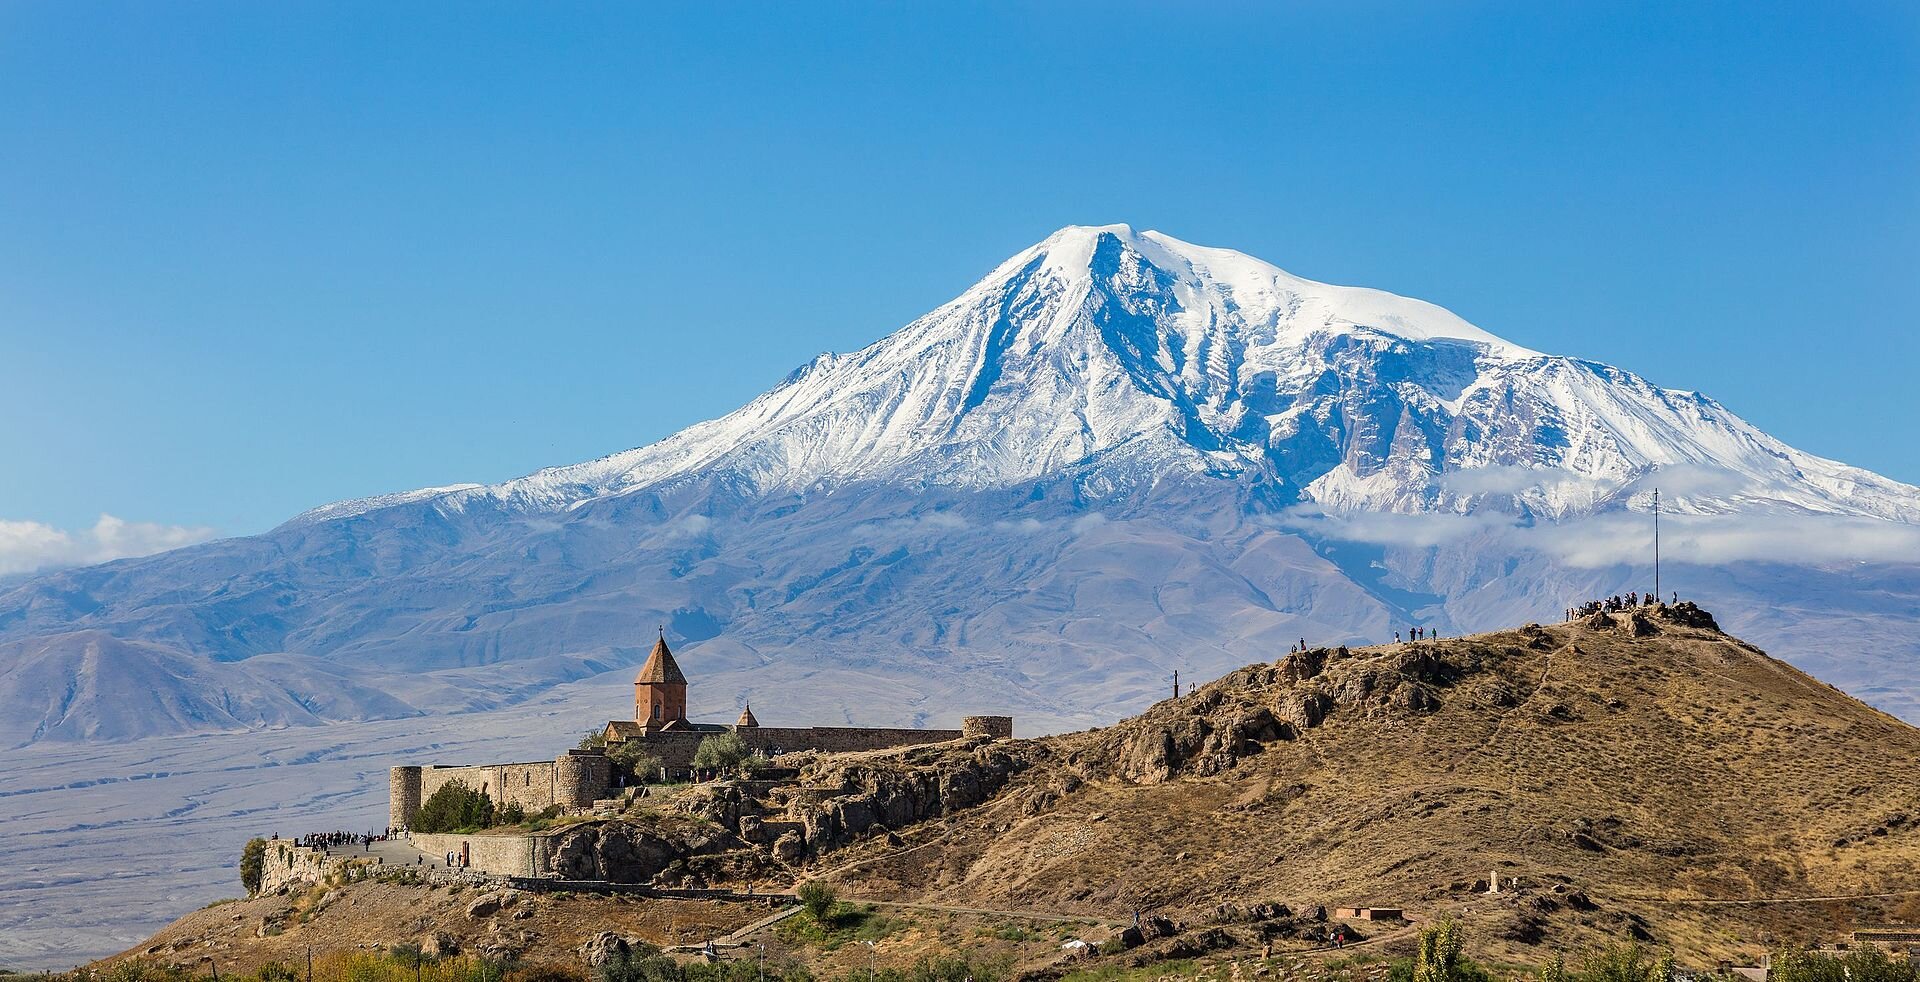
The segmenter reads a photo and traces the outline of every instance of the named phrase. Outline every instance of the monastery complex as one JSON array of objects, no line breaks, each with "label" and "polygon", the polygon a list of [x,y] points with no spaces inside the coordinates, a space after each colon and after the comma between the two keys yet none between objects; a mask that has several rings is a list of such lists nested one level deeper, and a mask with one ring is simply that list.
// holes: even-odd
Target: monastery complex
[{"label": "monastery complex", "polygon": [[[961,729],[838,727],[769,727],[760,725],[749,705],[733,725],[692,723],[686,716],[688,682],[662,636],[636,677],[634,719],[608,721],[603,732],[608,747],[639,740],[648,754],[659,759],[670,777],[691,774],[693,757],[702,740],[727,731],[737,734],[749,747],[768,757],[805,750],[840,752],[874,750],[976,737],[1011,738],[1013,720],[1004,716],[974,716],[965,718]],[[586,808],[616,794],[615,769],[604,749],[572,749],[551,761],[460,766],[414,765],[393,767],[390,776],[390,826],[406,827],[426,799],[445,784],[457,780],[489,796],[499,809],[515,803],[531,814],[554,805],[566,809]]]}]

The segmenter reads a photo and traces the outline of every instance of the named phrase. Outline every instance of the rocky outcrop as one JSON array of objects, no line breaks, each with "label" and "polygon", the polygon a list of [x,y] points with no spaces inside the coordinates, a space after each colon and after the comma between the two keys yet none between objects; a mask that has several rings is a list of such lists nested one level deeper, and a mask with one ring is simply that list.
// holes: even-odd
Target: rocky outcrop
[{"label": "rocky outcrop", "polygon": [[637,951],[649,952],[654,949],[637,939],[631,939],[606,930],[585,941],[577,951],[588,968],[601,968],[628,958]]},{"label": "rocky outcrop", "polygon": [[667,834],[657,829],[628,822],[612,821],[578,824],[554,835],[549,867],[562,879],[634,883],[648,883],[677,862],[683,863],[690,857],[741,847],[744,843],[714,835],[683,836]]},{"label": "rocky outcrop", "polygon": [[980,804],[1000,791],[1030,761],[1001,744],[982,741],[956,748],[948,746],[918,748],[890,755],[823,757],[803,771],[800,787],[777,790],[787,804],[785,819],[800,826],[777,837],[772,847],[776,858],[799,851],[818,855],[870,833],[889,831]]}]

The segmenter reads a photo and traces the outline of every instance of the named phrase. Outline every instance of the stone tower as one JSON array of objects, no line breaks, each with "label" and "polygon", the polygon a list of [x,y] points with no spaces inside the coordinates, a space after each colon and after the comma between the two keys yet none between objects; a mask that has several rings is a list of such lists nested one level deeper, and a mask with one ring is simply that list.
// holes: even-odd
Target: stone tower
[{"label": "stone tower", "polygon": [[395,828],[409,825],[422,806],[422,768],[418,766],[397,766],[390,768],[390,807],[389,826]]},{"label": "stone tower", "polygon": [[688,726],[686,718],[686,679],[677,665],[662,635],[635,679],[636,719],[648,733],[678,726]]}]

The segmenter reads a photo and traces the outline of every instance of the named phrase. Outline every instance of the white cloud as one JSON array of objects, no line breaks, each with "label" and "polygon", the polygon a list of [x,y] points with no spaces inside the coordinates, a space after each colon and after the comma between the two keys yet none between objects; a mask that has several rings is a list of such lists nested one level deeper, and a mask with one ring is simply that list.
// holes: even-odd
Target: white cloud
[{"label": "white cloud", "polygon": [[[1471,541],[1474,548],[1542,554],[1572,568],[1594,568],[1645,561],[1652,549],[1651,517],[1643,513],[1612,512],[1560,522],[1519,523],[1511,516],[1494,513],[1464,515],[1326,511],[1310,504],[1289,509],[1276,522],[1280,527],[1329,539],[1392,547],[1419,549],[1459,545]],[[1662,518],[1662,553],[1669,562],[1713,564],[1747,561],[1817,564],[1871,562],[1914,562],[1920,559],[1920,526],[1866,518],[1802,514],[1726,514],[1718,515],[1673,515]]]},{"label": "white cloud", "polygon": [[0,576],[55,568],[95,564],[116,559],[148,555],[205,541],[216,535],[212,528],[165,525],[127,521],[103,513],[91,528],[73,532],[39,522],[0,519]]},{"label": "white cloud", "polygon": [[1492,465],[1445,472],[1436,477],[1435,483],[1447,490],[1466,495],[1518,495],[1527,491],[1538,490],[1549,495],[1570,500],[1578,495],[1610,493],[1614,488],[1614,483],[1561,468],[1508,465]]}]

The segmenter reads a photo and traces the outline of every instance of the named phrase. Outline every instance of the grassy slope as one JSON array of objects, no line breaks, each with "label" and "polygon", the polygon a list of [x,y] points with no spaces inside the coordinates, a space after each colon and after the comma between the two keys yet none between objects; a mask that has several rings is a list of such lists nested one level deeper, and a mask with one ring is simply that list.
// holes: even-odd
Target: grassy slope
[{"label": "grassy slope", "polygon": [[[1308,681],[1289,683],[1274,666],[1251,666],[1112,728],[1036,742],[1036,765],[999,800],[912,840],[930,845],[891,861],[868,845],[868,863],[843,873],[856,891],[1111,914],[1140,902],[1192,915],[1220,901],[1395,905],[1421,911],[1463,906],[1481,920],[1482,943],[1521,959],[1532,923],[1550,946],[1576,946],[1626,929],[1633,914],[1687,955],[1753,954],[1762,938],[1826,934],[1849,921],[1898,911],[1899,902],[1718,907],[1671,901],[1819,896],[1920,889],[1920,791],[1912,777],[1920,732],[1724,634],[1661,621],[1653,638],[1574,625],[1353,651]],[[1219,725],[1237,715],[1284,704],[1305,689],[1335,694],[1327,720],[1241,759],[1224,773],[1141,784],[1114,773],[1134,745],[1197,716]],[[1417,684],[1440,704],[1424,712],[1392,704],[1399,666],[1416,648],[1455,668],[1458,677]],[[1495,868],[1542,895],[1475,898],[1471,886]],[[1600,909],[1579,912],[1563,901],[1567,889],[1585,891]],[[1088,779],[1068,794],[1069,773]]]}]

